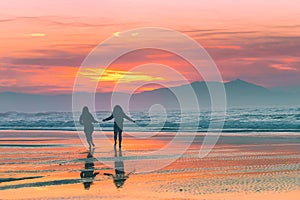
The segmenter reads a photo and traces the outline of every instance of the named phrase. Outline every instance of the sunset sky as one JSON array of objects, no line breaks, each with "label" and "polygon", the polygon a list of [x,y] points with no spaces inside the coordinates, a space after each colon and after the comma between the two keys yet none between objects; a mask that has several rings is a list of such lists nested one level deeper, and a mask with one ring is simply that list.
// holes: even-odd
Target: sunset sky
[{"label": "sunset sky", "polygon": [[[42,1],[36,0],[1,0],[0,5],[0,92],[7,91],[27,93],[42,93],[51,94],[71,92],[78,69],[86,56],[100,43],[112,36],[117,37],[119,33],[130,29],[142,27],[162,27],[177,30],[189,36],[201,44],[208,52],[218,66],[224,81],[229,81],[238,78],[267,87],[288,86],[300,85],[300,1],[275,0],[271,1],[247,0],[240,1],[232,0],[213,0],[209,1],[193,0],[178,1],[114,0],[105,1],[63,0]],[[127,72],[130,68],[150,62],[155,62],[174,67],[191,81],[201,81],[198,76],[193,76],[194,72],[181,60],[176,57],[165,52],[153,51],[148,51],[133,53],[113,64],[106,73],[106,78],[99,91],[110,91],[115,82]],[[151,74],[141,71],[127,74],[131,81],[142,81],[146,84],[150,81],[163,80],[167,86],[174,86],[179,84],[176,76],[171,74],[167,79],[159,76],[160,72]]]}]

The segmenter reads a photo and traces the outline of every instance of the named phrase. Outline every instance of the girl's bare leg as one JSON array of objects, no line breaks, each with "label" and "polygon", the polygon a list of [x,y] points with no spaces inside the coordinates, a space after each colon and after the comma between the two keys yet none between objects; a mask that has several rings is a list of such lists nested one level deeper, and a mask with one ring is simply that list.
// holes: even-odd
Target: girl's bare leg
[{"label": "girl's bare leg", "polygon": [[121,148],[122,144],[122,130],[119,130],[119,148]]}]

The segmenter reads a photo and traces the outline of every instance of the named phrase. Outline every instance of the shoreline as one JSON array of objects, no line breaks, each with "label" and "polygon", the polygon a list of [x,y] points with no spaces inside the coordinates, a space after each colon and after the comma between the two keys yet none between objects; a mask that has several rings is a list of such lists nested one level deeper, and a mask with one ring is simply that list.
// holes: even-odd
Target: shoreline
[{"label": "shoreline", "polygon": [[[155,151],[167,145],[172,139],[174,135],[168,133],[148,138],[136,138],[125,133],[122,149],[122,155],[125,174],[130,174],[128,179],[119,189],[115,185],[112,178],[104,175],[106,173],[115,174],[113,161],[116,159],[112,141],[112,133],[106,133],[111,143],[106,144],[101,137],[95,137],[96,148],[92,158],[89,158],[89,152],[84,146],[77,133],[73,132],[45,131],[37,131],[29,137],[21,134],[32,132],[12,131],[0,132],[0,148],[0,187],[1,199],[20,199],[20,193],[24,199],[33,198],[95,198],[110,199],[114,198],[127,199],[205,199],[213,200],[222,199],[298,199],[300,192],[300,137],[296,135],[236,136],[221,135],[217,143],[209,154],[203,158],[197,157],[203,140],[203,135],[197,135],[194,141],[182,155],[176,149],[172,152],[164,152],[164,154],[156,154]],[[84,189],[84,184],[87,180],[79,177],[89,163],[93,163],[94,171],[100,173],[92,181],[89,190]],[[151,163],[160,163],[173,158],[178,158],[169,164],[153,171],[145,172],[139,171],[144,164]],[[154,151],[153,157],[146,154]],[[140,156],[131,156],[136,153]],[[185,141],[183,136],[181,141]],[[52,133],[53,137],[49,137]]]},{"label": "shoreline", "polygon": [[[262,136],[266,135],[266,136],[275,134],[284,136],[287,135],[291,135],[300,136],[300,130],[293,130],[289,131],[285,130],[279,131],[274,130],[264,131],[255,131],[257,130],[248,131],[244,130],[246,131],[213,131],[208,132],[204,131],[198,131],[194,132],[188,131],[161,131],[158,133],[163,134],[167,134],[169,135],[175,132],[175,134],[179,133],[186,134],[186,135],[191,134],[199,136],[212,135],[234,136],[238,135],[239,136],[245,136],[249,135],[258,136]],[[2,130],[1,128],[0,133],[17,133],[22,132],[27,133],[31,132],[32,133],[38,133],[42,132],[47,133],[55,132],[72,133],[81,133],[84,131],[82,130],[54,130],[34,129],[16,129],[8,129]],[[125,129],[124,133],[156,133],[152,131],[126,131]],[[105,131],[96,130],[95,129],[94,134],[100,133],[102,132],[106,134],[108,133],[112,133],[113,129],[111,130],[103,130]]]}]

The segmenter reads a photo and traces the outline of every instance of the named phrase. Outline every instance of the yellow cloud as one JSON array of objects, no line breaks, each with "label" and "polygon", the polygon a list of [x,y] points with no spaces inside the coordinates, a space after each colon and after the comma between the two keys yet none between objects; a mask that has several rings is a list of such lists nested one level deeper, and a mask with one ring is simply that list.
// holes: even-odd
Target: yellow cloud
[{"label": "yellow cloud", "polygon": [[34,37],[44,37],[47,35],[44,33],[30,33],[32,34],[28,34],[27,36]]},{"label": "yellow cloud", "polygon": [[119,37],[120,36],[120,32],[117,32],[113,33],[114,36]]},{"label": "yellow cloud", "polygon": [[138,36],[140,34],[137,32],[135,32],[131,34],[133,37]]},{"label": "yellow cloud", "polygon": [[160,80],[164,80],[164,78],[160,77],[156,77],[144,74],[140,72],[134,72],[118,70],[113,70],[109,69],[105,70],[101,68],[87,68],[83,70],[85,71],[80,72],[79,75],[86,77],[93,81],[100,82],[98,81],[104,82],[102,81],[116,82],[118,81],[123,83],[127,83],[139,81],[149,81]]}]

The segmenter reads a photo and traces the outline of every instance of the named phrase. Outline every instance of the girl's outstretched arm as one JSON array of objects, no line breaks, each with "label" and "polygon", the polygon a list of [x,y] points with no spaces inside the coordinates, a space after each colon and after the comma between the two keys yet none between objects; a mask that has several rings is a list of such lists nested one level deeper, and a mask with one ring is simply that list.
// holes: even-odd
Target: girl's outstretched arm
[{"label": "girl's outstretched arm", "polygon": [[135,123],[135,120],[131,119],[129,116],[125,115],[124,118],[134,123]]},{"label": "girl's outstretched arm", "polygon": [[84,174],[83,170],[80,174],[80,177],[83,178],[84,178]]},{"label": "girl's outstretched arm", "polygon": [[95,119],[92,115],[92,119],[93,123],[100,123],[96,120]]},{"label": "girl's outstretched arm", "polygon": [[93,172],[93,177],[96,177],[99,173],[100,172],[95,172],[94,174]]},{"label": "girl's outstretched arm", "polygon": [[104,123],[104,121],[108,121],[112,119],[113,119],[113,115],[111,115],[111,116],[102,120]]},{"label": "girl's outstretched arm", "polygon": [[115,176],[113,174],[109,173],[104,173],[104,175],[113,177],[114,179]]}]

